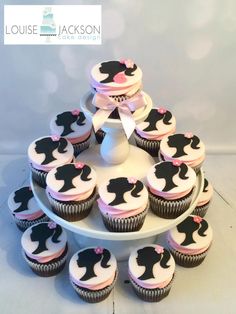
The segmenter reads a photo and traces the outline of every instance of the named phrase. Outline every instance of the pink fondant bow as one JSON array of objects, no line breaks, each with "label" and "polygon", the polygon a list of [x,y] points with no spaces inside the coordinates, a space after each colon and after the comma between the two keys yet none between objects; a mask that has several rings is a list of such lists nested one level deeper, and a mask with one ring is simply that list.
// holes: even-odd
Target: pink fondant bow
[{"label": "pink fondant bow", "polygon": [[122,124],[127,137],[128,138],[130,137],[135,128],[135,122],[132,115],[131,111],[134,111],[146,105],[146,101],[145,97],[141,91],[132,97],[126,100],[119,102],[106,95],[98,93],[95,94],[92,101],[93,105],[100,109],[94,114],[93,119],[93,123],[95,132],[97,132],[102,126],[108,118],[111,113],[117,108],[119,113]]}]

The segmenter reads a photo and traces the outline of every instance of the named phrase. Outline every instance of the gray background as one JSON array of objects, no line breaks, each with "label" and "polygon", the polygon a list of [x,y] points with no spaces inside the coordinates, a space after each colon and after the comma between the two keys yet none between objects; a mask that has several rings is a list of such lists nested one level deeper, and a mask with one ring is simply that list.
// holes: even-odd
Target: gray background
[{"label": "gray background", "polygon": [[[88,74],[92,65],[102,60],[125,57],[131,58],[142,68],[144,89],[152,98],[155,105],[167,106],[177,118],[177,132],[191,131],[200,136],[205,143],[209,152],[236,152],[235,136],[236,132],[235,122],[236,110],[235,102],[236,76],[236,0],[180,0],[146,1],[136,0],[88,1],[62,0],[52,1],[37,1],[37,4],[102,4],[103,45],[99,46],[4,46],[2,36],[3,4],[19,4],[16,0],[14,1],[1,1],[0,13],[1,19],[0,68],[0,153],[5,154],[20,153],[25,154],[27,147],[31,141],[38,137],[49,133],[49,123],[51,116],[62,110],[76,108],[82,95],[89,89]],[[22,1],[20,4],[33,4],[33,1]]]}]

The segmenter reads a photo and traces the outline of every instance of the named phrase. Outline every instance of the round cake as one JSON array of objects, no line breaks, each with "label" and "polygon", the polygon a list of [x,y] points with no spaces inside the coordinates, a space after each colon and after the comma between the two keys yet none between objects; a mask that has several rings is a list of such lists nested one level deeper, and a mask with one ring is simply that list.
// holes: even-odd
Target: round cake
[{"label": "round cake", "polygon": [[23,251],[23,256],[27,263],[31,268],[33,272],[40,276],[45,277],[53,276],[57,274],[64,268],[66,261],[68,249],[66,232],[62,228],[53,221],[36,224],[28,228],[23,234],[21,239],[21,243]]},{"label": "round cake", "polygon": [[14,191],[9,195],[8,202],[8,206],[10,210],[12,216],[18,228],[22,231],[26,230],[29,227],[37,223],[47,221],[49,220],[37,203],[32,192],[31,187],[27,186],[24,186]]},{"label": "round cake", "polygon": [[42,137],[34,141],[29,145],[28,150],[28,156],[31,170],[33,179],[42,187],[46,188],[46,179],[47,173],[53,168],[65,164],[72,162],[74,158],[74,150],[72,145],[69,141],[62,137],[54,136],[48,136],[46,137]]},{"label": "round cake", "polygon": [[90,138],[92,130],[92,123],[87,119],[82,111],[75,109],[76,110],[62,112],[53,117],[50,123],[51,134],[64,137],[73,145],[75,157],[81,152],[89,147],[90,142]]},{"label": "round cake", "polygon": [[174,134],[164,138],[161,140],[160,147],[159,156],[160,160],[172,161],[173,160],[178,160],[185,163],[192,168],[197,172],[199,171],[205,158],[205,146],[203,142],[195,135],[189,132],[184,134]]},{"label": "round cake", "polygon": [[79,296],[81,298],[85,301],[90,303],[94,303],[99,302],[107,298],[114,287],[117,277],[118,272],[116,259],[112,253],[108,250],[104,248],[98,247],[88,247],[80,250],[73,255],[70,261],[69,266],[69,270],[70,280],[73,287]]},{"label": "round cake", "polygon": [[194,210],[193,213],[195,215],[203,217],[205,216],[210,204],[213,194],[213,188],[210,182],[205,178],[204,177],[204,182],[203,189],[200,194],[197,204],[197,205]]},{"label": "round cake", "polygon": [[201,264],[205,258],[211,245],[213,236],[213,232],[211,227],[206,220],[199,216],[191,215],[182,222],[174,228],[170,230],[167,234],[167,239],[169,246],[170,251],[174,257],[177,264],[181,266],[188,267],[193,267],[197,266]]},{"label": "round cake", "polygon": [[96,172],[88,165],[81,162],[76,162],[78,163],[73,163],[54,168],[48,173],[46,181],[47,187],[46,189],[48,198],[54,212],[59,216],[69,221],[75,221],[80,220],[88,216],[91,210],[96,197],[96,178],[97,180]]},{"label": "round cake", "polygon": [[148,200],[148,192],[146,188],[143,183],[135,178],[117,177],[104,182],[99,186],[99,195],[98,204],[103,220],[105,226],[109,231],[118,232],[128,232],[140,230],[144,222],[148,209],[149,205]]},{"label": "round cake", "polygon": [[185,164],[178,161],[164,161],[156,164],[150,168],[147,174],[147,179],[149,192],[150,206],[151,210],[158,216],[165,218],[171,219],[177,217],[183,213],[188,209],[192,199],[193,189],[196,182],[196,175],[193,169]]},{"label": "round cake", "polygon": [[150,245],[152,244],[140,247],[132,251],[128,261],[129,275],[134,292],[139,296],[142,300],[152,302],[157,302],[161,300],[166,297],[169,293],[171,288],[174,276],[175,270],[175,263],[174,259],[170,253],[167,249],[159,245]]},{"label": "round cake", "polygon": [[151,156],[156,157],[158,156],[160,142],[164,137],[174,133],[176,129],[176,120],[174,116],[169,111],[164,108],[156,108],[151,110],[147,118],[142,122],[136,125],[136,130],[135,128],[134,136],[137,146],[143,149],[148,152]]}]

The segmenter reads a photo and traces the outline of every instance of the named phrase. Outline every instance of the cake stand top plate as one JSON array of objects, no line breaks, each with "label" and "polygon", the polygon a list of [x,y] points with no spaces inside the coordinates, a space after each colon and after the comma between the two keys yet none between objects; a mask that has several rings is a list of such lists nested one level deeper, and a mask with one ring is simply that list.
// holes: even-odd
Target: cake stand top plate
[{"label": "cake stand top plate", "polygon": [[203,186],[203,174],[202,169],[198,174],[192,202],[188,210],[177,218],[175,219],[164,219],[156,216],[149,210],[143,226],[141,230],[133,232],[120,233],[112,232],[107,231],[104,226],[102,220],[97,204],[94,205],[93,209],[88,217],[80,221],[74,222],[70,222],[63,219],[56,215],[52,210],[46,195],[45,189],[42,188],[33,181],[31,176],[31,186],[35,197],[39,205],[48,217],[66,229],[71,231],[76,234],[86,236],[91,238],[107,240],[118,241],[122,241],[140,239],[147,238],[151,236],[157,235],[174,227],[182,221],[189,215],[191,214],[194,209],[196,205],[201,191]]}]

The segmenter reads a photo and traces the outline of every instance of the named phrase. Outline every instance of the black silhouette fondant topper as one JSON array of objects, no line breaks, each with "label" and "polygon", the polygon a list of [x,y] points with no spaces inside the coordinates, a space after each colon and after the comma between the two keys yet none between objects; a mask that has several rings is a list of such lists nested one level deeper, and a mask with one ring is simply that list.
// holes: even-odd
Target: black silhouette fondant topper
[{"label": "black silhouette fondant topper", "polygon": [[183,156],[188,154],[183,149],[190,144],[191,148],[196,150],[201,148],[197,145],[201,142],[197,136],[193,135],[192,137],[188,137],[183,134],[174,134],[168,138],[168,142],[167,142],[170,148],[171,147],[176,148],[176,153],[171,157],[176,158]]},{"label": "black silhouette fondant topper", "polygon": [[44,223],[38,224],[32,227],[32,231],[30,237],[32,242],[38,242],[38,247],[31,253],[34,254],[39,254],[44,251],[47,251],[48,249],[46,245],[46,242],[50,237],[53,243],[59,243],[60,241],[58,239],[62,233],[62,229],[58,224],[57,226],[54,222],[50,222],[48,223]]},{"label": "black silhouette fondant topper", "polygon": [[64,182],[63,186],[62,187],[58,192],[65,192],[71,189],[76,188],[73,183],[74,178],[78,177],[79,176],[82,181],[90,181],[89,175],[91,172],[91,168],[88,166],[81,163],[77,163],[79,164],[68,164],[57,168],[55,175],[56,180],[63,180]]},{"label": "black silhouette fondant topper", "polygon": [[137,180],[132,181],[125,177],[119,177],[121,178],[110,179],[109,183],[107,187],[107,191],[110,193],[114,193],[115,195],[115,199],[107,205],[114,206],[119,205],[126,202],[124,199],[124,195],[125,193],[130,191],[132,196],[136,198],[140,197],[139,193],[143,190],[143,184],[141,181]]},{"label": "black silhouette fondant topper", "polygon": [[147,122],[150,124],[142,131],[150,132],[148,131],[158,130],[157,126],[157,122],[161,120],[163,120],[163,122],[165,125],[169,125],[171,124],[170,121],[172,117],[172,114],[168,111],[164,111],[166,112],[161,113],[156,109],[152,109],[149,114],[145,121],[143,122]]},{"label": "black silhouette fondant topper", "polygon": [[55,123],[59,126],[63,126],[64,129],[62,133],[61,132],[61,136],[66,136],[69,134],[74,132],[71,127],[74,122],[76,122],[77,125],[81,126],[85,125],[85,121],[86,119],[84,113],[80,111],[75,110],[73,111],[69,111],[61,113],[63,114],[58,114]]},{"label": "black silhouette fondant topper", "polygon": [[35,151],[39,154],[44,154],[45,156],[45,158],[41,164],[44,165],[48,164],[56,159],[53,155],[53,153],[56,149],[60,154],[65,153],[67,152],[66,147],[67,147],[67,143],[66,139],[62,138],[58,139],[59,140],[54,140],[50,137],[45,137],[35,142]]},{"label": "black silhouette fondant topper", "polygon": [[108,263],[111,257],[111,256],[110,252],[106,249],[96,248],[97,249],[91,248],[78,253],[78,257],[77,262],[78,267],[85,267],[86,271],[84,275],[79,279],[82,281],[86,281],[92,278],[97,276],[94,271],[95,266],[99,261],[102,268],[109,268],[110,266]]},{"label": "black silhouette fondant topper", "polygon": [[156,263],[160,262],[160,266],[165,269],[170,267],[171,266],[167,265],[168,261],[169,261],[171,256],[168,250],[167,250],[163,248],[159,251],[157,248],[153,247],[145,247],[143,248],[138,250],[137,253],[138,254],[136,259],[137,263],[139,266],[143,266],[145,267],[145,271],[144,272],[138,279],[143,280],[147,280],[155,277],[153,273],[153,268]]},{"label": "black silhouette fondant topper", "polygon": [[21,203],[19,207],[13,211],[16,213],[18,213],[23,211],[28,210],[28,204],[29,200],[33,198],[33,194],[32,190],[28,187],[24,187],[16,191],[14,197],[14,201],[17,203]]},{"label": "black silhouette fondant topper", "polygon": [[107,61],[109,62],[105,62],[101,63],[101,65],[99,69],[100,72],[104,74],[108,74],[108,77],[100,82],[101,83],[109,83],[114,81],[114,77],[119,73],[124,72],[124,74],[128,76],[132,76],[134,75],[133,73],[137,68],[137,67],[134,63],[133,67],[129,68],[127,68],[125,64],[120,62],[121,61]]},{"label": "black silhouette fondant topper", "polygon": [[177,226],[177,230],[181,233],[185,233],[185,238],[181,245],[186,246],[190,244],[196,243],[196,242],[193,238],[193,234],[196,230],[198,234],[198,235],[202,237],[204,237],[206,236],[205,232],[208,228],[208,224],[205,220],[200,217],[196,216],[189,216],[182,222],[178,225]]},{"label": "black silhouette fondant topper", "polygon": [[205,177],[204,182],[204,186],[203,191],[204,193],[208,191],[208,187],[209,183],[207,179]]},{"label": "black silhouette fondant topper", "polygon": [[178,186],[173,182],[173,177],[177,174],[179,174],[179,177],[183,180],[187,180],[189,177],[185,175],[188,171],[188,168],[186,164],[183,163],[178,166],[173,165],[172,162],[164,162],[157,164],[155,167],[155,174],[156,178],[165,179],[166,182],[164,187],[161,191],[166,192]]}]

